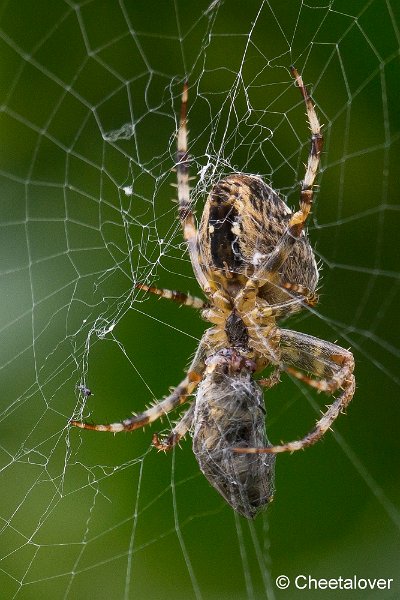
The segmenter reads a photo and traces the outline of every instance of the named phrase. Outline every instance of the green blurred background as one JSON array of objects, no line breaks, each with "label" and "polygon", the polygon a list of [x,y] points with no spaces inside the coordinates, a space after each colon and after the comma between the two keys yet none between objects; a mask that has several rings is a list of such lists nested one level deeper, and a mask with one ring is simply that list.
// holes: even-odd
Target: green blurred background
[{"label": "green blurred background", "polygon": [[[399,4],[389,0],[261,2],[97,1],[77,2],[16,0],[0,3],[1,80],[0,152],[1,409],[0,580],[1,598],[273,599],[322,598],[399,598],[399,317],[398,231],[399,81]],[[118,421],[167,393],[178,382],[206,324],[192,311],[131,291],[136,280],[199,294],[180,234],[173,197],[176,116],[183,79],[188,76],[190,88],[190,149],[198,216],[211,181],[233,170],[260,173],[295,206],[308,150],[308,132],[302,101],[290,78],[289,66],[295,63],[311,90],[324,126],[325,144],[318,195],[308,230],[322,267],[321,303],[314,313],[295,318],[285,325],[354,349],[358,388],[352,405],[322,442],[303,453],[278,457],[275,502],[253,524],[235,515],[201,475],[188,438],[177,451],[166,456],[149,449],[152,429],[117,436],[69,429],[67,423],[74,413],[101,422]],[[327,400],[285,377],[280,385],[266,394],[269,439],[274,442],[296,439],[309,430]],[[280,576],[395,578],[390,591],[321,591],[279,590],[274,579]],[[83,383],[93,390],[85,405],[75,386]],[[166,419],[152,430],[169,429]]]}]

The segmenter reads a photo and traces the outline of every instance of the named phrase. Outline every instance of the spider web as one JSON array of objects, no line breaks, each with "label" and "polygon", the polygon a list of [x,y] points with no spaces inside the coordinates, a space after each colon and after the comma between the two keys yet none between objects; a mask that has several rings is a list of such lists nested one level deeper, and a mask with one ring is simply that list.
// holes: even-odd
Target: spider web
[{"label": "spider web", "polygon": [[[319,0],[214,2],[39,1],[2,2],[0,32],[2,76],[0,182],[1,372],[1,536],[0,577],[4,598],[280,598],[305,597],[293,584],[294,576],[396,578],[390,590],[349,592],[352,598],[400,596],[395,560],[399,550],[398,457],[399,274],[397,265],[399,120],[399,8],[395,0]],[[173,198],[175,140],[182,82],[188,77],[191,169],[194,202],[199,216],[208,189],[220,176],[235,171],[260,174],[295,207],[310,143],[303,103],[288,71],[295,63],[311,91],[324,127],[325,145],[309,233],[322,267],[321,303],[315,310],[284,325],[353,348],[356,360],[357,391],[352,406],[320,444],[299,455],[277,457],[276,500],[266,514],[251,523],[235,515],[202,477],[188,440],[166,457],[149,448],[152,431],[168,430],[175,415],[142,432],[116,436],[72,429],[67,424],[73,415],[100,423],[120,420],[166,394],[180,379],[206,325],[193,312],[145,295],[133,286],[138,282],[199,294],[183,242]],[[287,377],[266,396],[268,435],[273,442],[296,439],[308,432],[327,400]],[[293,581],[289,589],[281,593],[274,580],[283,573]],[[343,592],[330,590],[325,597],[334,598]]]}]

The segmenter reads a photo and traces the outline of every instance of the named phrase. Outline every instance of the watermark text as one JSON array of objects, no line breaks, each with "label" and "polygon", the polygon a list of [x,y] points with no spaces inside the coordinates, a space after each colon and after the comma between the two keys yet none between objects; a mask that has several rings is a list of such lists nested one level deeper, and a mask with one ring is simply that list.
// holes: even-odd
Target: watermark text
[{"label": "watermark text", "polygon": [[378,590],[391,590],[394,578],[365,578],[355,575],[351,577],[344,577],[340,576],[336,578],[315,578],[308,574],[299,574],[291,581],[287,575],[281,575],[277,577],[275,581],[277,588],[282,590],[287,589],[292,586],[299,590]]}]

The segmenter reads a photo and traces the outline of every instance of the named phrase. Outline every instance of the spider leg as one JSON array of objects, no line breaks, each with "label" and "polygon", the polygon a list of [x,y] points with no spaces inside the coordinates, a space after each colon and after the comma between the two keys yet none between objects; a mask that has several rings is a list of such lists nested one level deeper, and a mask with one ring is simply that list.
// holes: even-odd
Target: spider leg
[{"label": "spider leg", "polygon": [[303,233],[304,227],[312,206],[314,181],[316,176],[320,160],[320,156],[323,145],[323,137],[321,133],[321,127],[311,98],[304,84],[301,76],[295,68],[291,66],[291,72],[294,77],[304,99],[306,107],[308,120],[311,131],[311,145],[304,179],[301,184],[299,210],[292,215],[287,229],[274,249],[269,255],[266,261],[259,265],[251,279],[256,281],[260,280],[264,283],[266,271],[270,276],[276,274],[288,258],[294,245]]},{"label": "spider leg", "polygon": [[266,389],[269,389],[280,382],[281,367],[277,366],[276,366],[272,372],[269,377],[260,379],[256,382],[260,385]]},{"label": "spider leg", "polygon": [[158,433],[154,433],[152,443],[159,451],[169,451],[183,438],[190,429],[192,425],[194,417],[195,403],[193,402],[180,420],[176,424],[168,436],[161,440]]},{"label": "spider leg", "polygon": [[177,138],[177,147],[176,162],[178,201],[178,214],[183,230],[184,239],[187,243],[190,258],[195,275],[199,284],[206,293],[210,293],[209,284],[202,270],[198,259],[197,244],[197,232],[194,215],[192,209],[190,196],[189,177],[189,158],[187,144],[187,116],[188,86],[186,81],[183,86],[179,127]]},{"label": "spider leg", "polygon": [[155,404],[143,412],[119,422],[108,424],[93,424],[74,420],[70,421],[70,425],[84,429],[99,431],[105,431],[115,433],[126,431],[132,431],[145,426],[151,423],[169,412],[181,404],[187,401],[189,395],[192,393],[198,382],[197,380],[191,381],[188,375],[173,391],[173,392],[162,401]]},{"label": "spider leg", "polygon": [[[298,312],[304,308],[305,304],[308,304],[307,300],[303,297],[297,297],[279,304],[262,306],[261,308],[257,308],[258,318],[260,325],[265,320],[266,323],[270,322],[271,317],[278,318],[289,316],[291,314]],[[251,311],[249,314],[251,315]]]},{"label": "spider leg", "polygon": [[143,412],[126,419],[120,422],[99,425],[73,420],[70,421],[70,425],[84,429],[116,433],[124,431],[132,431],[145,426],[151,423],[169,412],[181,404],[187,401],[200,381],[205,368],[205,363],[208,335],[206,331],[200,343],[195,356],[188,370],[188,374],[180,384],[163,400],[155,404]]},{"label": "spider leg", "polygon": [[[343,386],[346,381],[353,376],[354,360],[352,353],[337,345],[306,334],[285,329],[281,329],[280,347],[281,351],[281,358],[286,370],[299,379],[304,381],[312,387],[331,394]],[[319,380],[315,380],[298,371],[297,367],[320,378]]]},{"label": "spider leg", "polygon": [[288,290],[289,293],[297,294],[303,297],[303,301],[309,306],[313,307],[317,304],[319,299],[318,294],[314,291],[312,291],[308,288],[300,284],[288,282],[281,282],[280,285],[281,288]]},{"label": "spider leg", "polygon": [[[252,286],[246,286],[240,290],[235,299],[235,307],[239,313],[246,315],[245,319],[247,325],[252,325],[256,326],[269,325],[271,322],[271,317],[275,319],[285,317],[303,310],[305,306],[314,306],[318,300],[317,294],[300,285],[293,285],[293,290],[297,295],[279,304],[269,304],[265,302],[258,304],[256,302],[257,286],[254,281]],[[291,289],[291,284],[285,284],[285,289]]]},{"label": "spider leg", "polygon": [[[352,354],[339,346],[302,333],[286,330],[281,330],[281,357],[284,370],[318,390],[332,394],[340,388],[341,393],[328,407],[326,411],[316,424],[313,430],[301,439],[267,448],[235,448],[234,452],[249,453],[270,453],[291,452],[303,449],[316,443],[326,432],[339,415],[349,405],[355,390],[355,379],[353,374],[354,362]],[[290,366],[285,365],[293,365],[322,378],[316,381]]]},{"label": "spider leg", "polygon": [[144,284],[138,283],[135,287],[142,290],[159,296],[163,298],[169,299],[181,305],[189,306],[198,309],[208,308],[209,304],[207,302],[197,297],[179,291],[162,288],[162,289],[151,286],[148,286]]},{"label": "spider leg", "polygon": [[311,146],[304,179],[301,184],[300,201],[300,210],[291,217],[289,224],[289,231],[291,228],[293,234],[298,238],[301,233],[311,208],[313,197],[313,187],[319,164],[323,143],[323,137],[321,133],[321,127],[311,98],[303,82],[302,78],[295,68],[291,66],[291,71],[302,94],[306,105],[307,115],[311,131]]}]

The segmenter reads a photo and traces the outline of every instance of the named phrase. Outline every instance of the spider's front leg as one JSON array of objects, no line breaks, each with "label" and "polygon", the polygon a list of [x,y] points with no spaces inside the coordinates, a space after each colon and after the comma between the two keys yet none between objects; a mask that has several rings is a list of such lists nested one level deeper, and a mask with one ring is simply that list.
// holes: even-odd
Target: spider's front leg
[{"label": "spider's front leg", "polygon": [[[283,444],[264,448],[235,448],[234,452],[245,453],[270,453],[291,452],[303,449],[316,443],[328,430],[339,415],[349,404],[354,394],[355,388],[355,379],[353,374],[354,366],[354,359],[352,354],[339,346],[302,333],[282,329],[280,342],[281,358],[283,365],[283,369],[302,381],[319,390],[332,394],[337,390],[341,390],[340,394],[327,409],[320,420],[318,420],[313,430],[301,439]],[[321,379],[315,380],[296,369],[298,368],[308,371]]]},{"label": "spider's front leg", "polygon": [[183,438],[190,429],[193,423],[195,408],[195,403],[194,400],[188,409],[177,423],[168,436],[162,439],[160,438],[159,434],[155,433],[152,439],[152,444],[160,451],[169,451]]},{"label": "spider's front leg", "polygon": [[178,406],[186,402],[200,381],[205,368],[205,359],[208,346],[208,334],[206,330],[200,343],[195,356],[188,370],[188,374],[180,384],[163,400],[155,404],[143,412],[126,419],[120,422],[98,425],[75,420],[70,420],[70,425],[81,428],[98,431],[105,431],[115,433],[126,431],[132,431],[144,427],[165,415]]}]

